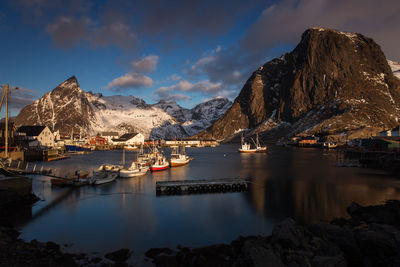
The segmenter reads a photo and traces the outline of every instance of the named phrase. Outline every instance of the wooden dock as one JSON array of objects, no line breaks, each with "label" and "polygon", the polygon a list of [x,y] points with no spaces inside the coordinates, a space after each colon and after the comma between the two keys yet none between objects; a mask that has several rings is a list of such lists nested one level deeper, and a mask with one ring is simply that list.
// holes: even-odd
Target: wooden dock
[{"label": "wooden dock", "polygon": [[246,180],[241,178],[229,178],[225,179],[198,180],[189,180],[167,181],[160,181],[156,182],[156,191],[157,195],[162,194],[169,194],[167,195],[176,194],[184,194],[199,193],[222,192],[238,192],[247,190],[248,185]]}]

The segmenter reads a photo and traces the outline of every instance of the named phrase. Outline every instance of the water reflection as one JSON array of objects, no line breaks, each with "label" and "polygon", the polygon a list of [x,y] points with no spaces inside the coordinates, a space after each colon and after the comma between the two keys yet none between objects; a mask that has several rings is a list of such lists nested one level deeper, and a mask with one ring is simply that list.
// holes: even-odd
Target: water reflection
[{"label": "water reflection", "polygon": [[[395,198],[400,199],[400,183],[394,177],[372,170],[356,168],[334,168],[335,152],[310,149],[301,150],[293,148],[271,147],[268,154],[239,154],[235,145],[225,145],[215,148],[187,149],[187,153],[196,159],[188,165],[135,178],[117,179],[114,183],[70,189],[51,187],[48,177],[33,177],[34,191],[44,199],[32,208],[32,221],[22,226],[24,239],[36,238],[42,241],[52,240],[61,243],[74,243],[73,250],[90,252],[97,251],[109,251],[123,247],[131,248],[139,254],[152,247],[174,247],[179,244],[190,246],[200,246],[212,243],[229,242],[240,235],[269,234],[275,222],[287,217],[292,217],[302,222],[313,222],[319,220],[329,220],[335,217],[346,216],[345,209],[353,200],[365,205],[379,203],[387,199]],[[233,178],[235,177],[247,178],[251,182],[248,192],[168,196],[156,197],[155,184],[158,181],[194,179]],[[64,161],[47,163],[47,167],[77,169],[94,169],[103,163],[118,164],[121,160],[122,151],[97,151],[90,155],[80,155]],[[134,153],[126,154],[127,161],[134,159]]]}]

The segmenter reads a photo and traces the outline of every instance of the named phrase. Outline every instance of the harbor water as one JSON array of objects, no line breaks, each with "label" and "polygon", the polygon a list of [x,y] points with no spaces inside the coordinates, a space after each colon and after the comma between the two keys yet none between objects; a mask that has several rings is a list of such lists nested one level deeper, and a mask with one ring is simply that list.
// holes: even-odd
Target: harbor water
[{"label": "harbor water", "polygon": [[[34,193],[42,199],[32,207],[32,214],[18,223],[24,240],[54,241],[65,246],[68,252],[85,252],[92,256],[124,248],[132,249],[137,260],[149,249],[156,247],[167,247],[175,249],[178,245],[196,247],[219,243],[229,243],[241,235],[270,235],[275,223],[290,216],[301,223],[309,223],[347,216],[346,207],[353,201],[363,205],[379,204],[388,199],[400,199],[400,181],[395,175],[376,170],[363,168],[335,167],[336,155],[335,150],[310,149],[270,146],[267,154],[241,154],[237,152],[238,144],[228,144],[213,148],[186,148],[187,154],[195,159],[188,165],[133,178],[120,178],[112,183],[95,186],[86,186],[75,188],[62,188],[51,186],[49,177],[32,175]],[[157,181],[193,179],[219,179],[221,178],[244,178],[250,181],[248,190],[244,192],[210,193],[185,195],[157,196],[155,186]],[[98,151],[85,155],[77,155],[65,160],[45,163],[44,167],[63,172],[72,172],[76,170],[94,170],[104,163],[119,164],[122,158],[122,151]],[[135,152],[126,152],[126,163],[135,159]],[[165,154],[169,156],[170,150],[164,149]]]}]

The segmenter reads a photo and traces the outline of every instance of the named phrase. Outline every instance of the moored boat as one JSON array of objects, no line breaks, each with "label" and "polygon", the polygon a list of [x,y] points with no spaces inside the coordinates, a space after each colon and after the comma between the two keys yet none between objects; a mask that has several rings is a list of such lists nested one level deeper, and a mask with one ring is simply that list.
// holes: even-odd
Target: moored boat
[{"label": "moored boat", "polygon": [[98,169],[98,171],[106,171],[118,173],[123,167],[122,165],[105,164],[102,164]]},{"label": "moored boat", "polygon": [[172,152],[171,155],[170,161],[170,166],[173,167],[182,166],[187,164],[190,162],[190,158],[186,155],[184,146],[181,149],[181,151],[179,151],[178,147],[174,147]]},{"label": "moored boat", "polygon": [[91,148],[89,147],[87,147],[79,145],[65,145],[66,151],[69,152],[75,153],[84,152],[90,152],[91,150]]},{"label": "moored boat", "polygon": [[242,134],[241,141],[241,146],[238,150],[238,152],[243,153],[266,153],[267,149],[267,146],[262,146],[259,141],[258,134],[256,135],[256,139],[255,143],[253,139],[253,141],[255,145],[255,148],[251,148],[251,144],[244,141],[244,137]]},{"label": "moored boat", "polygon": [[129,151],[134,151],[138,149],[136,146],[132,145],[127,145],[126,147],[125,145],[123,149]]},{"label": "moored boat", "polygon": [[145,162],[132,162],[131,166],[129,168],[125,168],[121,169],[119,173],[120,177],[125,178],[141,176],[146,174],[149,169],[149,165],[148,167]]},{"label": "moored boat", "polygon": [[155,171],[160,171],[165,170],[169,168],[169,163],[166,159],[162,154],[158,154],[157,156],[152,163],[150,167],[150,170],[154,172]]},{"label": "moored boat", "polygon": [[93,173],[93,177],[90,178],[89,183],[93,185],[105,184],[106,183],[112,182],[117,178],[118,174],[114,172],[104,171],[98,171]]},{"label": "moored boat", "polygon": [[323,144],[323,148],[328,149],[336,148],[337,146],[337,144],[332,142],[324,142]]}]

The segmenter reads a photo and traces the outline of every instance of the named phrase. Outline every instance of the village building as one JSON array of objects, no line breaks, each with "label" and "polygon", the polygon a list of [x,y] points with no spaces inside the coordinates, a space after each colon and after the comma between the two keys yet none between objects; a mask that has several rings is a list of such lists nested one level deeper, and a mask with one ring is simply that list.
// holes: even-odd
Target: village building
[{"label": "village building", "polygon": [[110,143],[111,143],[113,139],[118,139],[119,137],[119,133],[117,132],[102,132],[101,134],[100,132],[100,137],[105,138],[109,144]]},{"label": "village building", "polygon": [[18,140],[23,143],[26,142],[28,143],[29,147],[34,147],[43,146],[52,147],[55,145],[54,140],[54,136],[50,129],[46,126],[22,126],[17,129],[17,130],[15,135]]},{"label": "village building", "polygon": [[399,130],[400,126],[398,126],[390,130],[387,130],[379,132],[379,136],[400,136]]},{"label": "village building", "polygon": [[144,144],[144,136],[140,133],[127,133],[116,139],[112,139],[113,144],[120,145],[118,144],[131,145],[140,145]]}]

